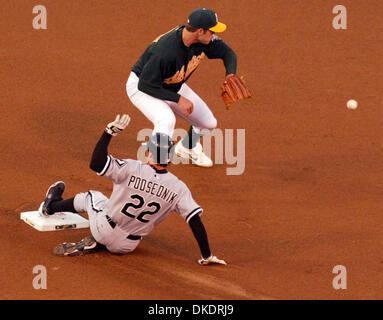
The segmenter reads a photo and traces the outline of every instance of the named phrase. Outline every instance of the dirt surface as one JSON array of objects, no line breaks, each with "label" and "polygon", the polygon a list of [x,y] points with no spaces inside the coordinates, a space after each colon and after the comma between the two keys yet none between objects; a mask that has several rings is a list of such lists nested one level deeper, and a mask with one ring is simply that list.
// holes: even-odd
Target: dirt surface
[{"label": "dirt surface", "polygon": [[[210,106],[222,129],[246,129],[246,169],[243,175],[226,175],[227,163],[204,169],[189,165],[175,165],[172,169],[191,189],[196,200],[204,209],[203,217],[213,252],[228,262],[228,266],[201,267],[195,262],[201,254],[189,228],[177,214],[173,214],[148,236],[133,254],[118,256],[103,252],[82,257],[61,258],[51,255],[52,247],[63,241],[76,241],[87,235],[90,230],[71,230],[40,233],[20,220],[20,212],[37,209],[49,185],[60,179],[67,183],[66,197],[94,188],[110,195],[111,183],[93,173],[88,167],[92,150],[104,127],[118,113],[128,112],[133,119],[127,132],[112,141],[110,152],[119,157],[135,158],[138,146],[137,133],[141,128],[152,128],[151,124],[130,102],[125,92],[125,84],[132,66],[149,43],[160,34],[185,21],[187,16],[194,8],[206,5],[201,1],[186,2],[173,0],[147,1],[39,1],[48,9],[48,30],[33,30],[32,25],[34,1],[4,0],[0,4],[2,15],[0,22],[0,110],[1,131],[0,193],[1,299],[370,299],[383,299],[382,207],[383,203],[382,57],[383,47],[383,2],[370,0],[342,1],[348,11],[348,30],[335,30],[332,25],[334,1],[274,0],[244,1],[209,1],[209,5],[229,27],[222,37],[238,54],[238,73],[244,75],[254,94],[254,99],[239,103],[227,112],[219,96],[219,87],[224,77],[224,67],[220,61],[204,61],[188,83]],[[47,290],[33,290],[33,268],[36,264],[47,267]],[[333,290],[333,270],[337,264],[347,267],[347,290]],[[346,109],[346,100],[357,99],[360,107],[354,111]],[[178,117],[176,127],[187,129],[189,125]]]}]

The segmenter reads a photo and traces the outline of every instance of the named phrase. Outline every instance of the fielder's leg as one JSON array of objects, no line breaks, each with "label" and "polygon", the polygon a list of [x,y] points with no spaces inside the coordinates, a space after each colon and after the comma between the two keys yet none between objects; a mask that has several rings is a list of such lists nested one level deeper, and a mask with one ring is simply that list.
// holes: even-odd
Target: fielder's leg
[{"label": "fielder's leg", "polygon": [[202,151],[202,147],[199,141],[202,136],[209,134],[217,127],[217,121],[210,109],[207,105],[190,87],[185,84],[183,84],[179,92],[183,96],[193,102],[194,108],[193,112],[186,118],[176,103],[168,102],[176,114],[184,119],[191,124],[188,133],[175,147],[175,151],[178,156],[191,159],[192,163],[200,166],[207,167],[213,166],[212,160]]},{"label": "fielder's leg", "polygon": [[166,134],[171,137],[173,136],[176,119],[174,114],[172,110],[166,102],[151,96],[139,90],[138,89],[138,83],[139,79],[135,73],[132,71],[126,84],[126,88],[127,94],[130,100],[133,104],[136,107],[144,114],[146,118],[152,122],[154,126],[153,133],[157,133],[157,132]]}]

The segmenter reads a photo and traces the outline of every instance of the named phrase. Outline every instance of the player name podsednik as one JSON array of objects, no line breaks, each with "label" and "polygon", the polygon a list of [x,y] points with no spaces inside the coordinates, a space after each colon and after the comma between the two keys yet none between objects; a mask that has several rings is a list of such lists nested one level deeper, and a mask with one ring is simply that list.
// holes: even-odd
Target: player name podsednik
[{"label": "player name podsednik", "polygon": [[178,194],[174,192],[160,184],[154,183],[145,179],[132,175],[131,176],[128,185],[129,187],[133,187],[134,189],[146,192],[146,193],[154,195],[164,200],[169,203],[172,203],[177,196],[178,196]]}]

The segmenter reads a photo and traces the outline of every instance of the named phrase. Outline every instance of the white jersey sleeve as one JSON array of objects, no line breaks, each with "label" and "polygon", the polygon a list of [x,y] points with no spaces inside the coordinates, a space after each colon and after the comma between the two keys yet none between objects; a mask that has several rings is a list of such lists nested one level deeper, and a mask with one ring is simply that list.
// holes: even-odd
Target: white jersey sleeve
[{"label": "white jersey sleeve", "polygon": [[183,183],[184,187],[184,191],[182,195],[176,205],[176,211],[184,218],[187,223],[189,222],[191,218],[197,214],[201,215],[203,211],[203,209],[197,204],[193,198],[191,193],[187,186]]},{"label": "white jersey sleeve", "polygon": [[136,170],[139,162],[131,159],[121,159],[115,158],[111,155],[108,155],[106,164],[102,171],[97,175],[103,176],[111,180],[116,184],[118,184],[125,180],[130,174]]}]

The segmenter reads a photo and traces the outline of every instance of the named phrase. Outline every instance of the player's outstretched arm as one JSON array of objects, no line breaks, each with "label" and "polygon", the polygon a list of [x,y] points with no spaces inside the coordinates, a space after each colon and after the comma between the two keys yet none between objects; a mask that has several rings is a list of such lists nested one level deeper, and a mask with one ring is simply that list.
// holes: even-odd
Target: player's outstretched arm
[{"label": "player's outstretched arm", "polygon": [[212,254],[209,245],[207,235],[205,228],[198,214],[197,214],[189,220],[189,224],[201,250],[202,258],[197,262],[201,265],[218,264],[222,264],[226,265],[225,261],[219,259]]},{"label": "player's outstretched arm", "polygon": [[124,130],[128,125],[130,121],[129,115],[125,114],[123,116],[117,115],[116,119],[108,124],[99,140],[96,145],[92,155],[92,158],[90,164],[90,168],[94,171],[100,173],[105,166],[107,162],[108,150],[108,146],[111,140],[112,136],[116,136],[120,132]]}]

